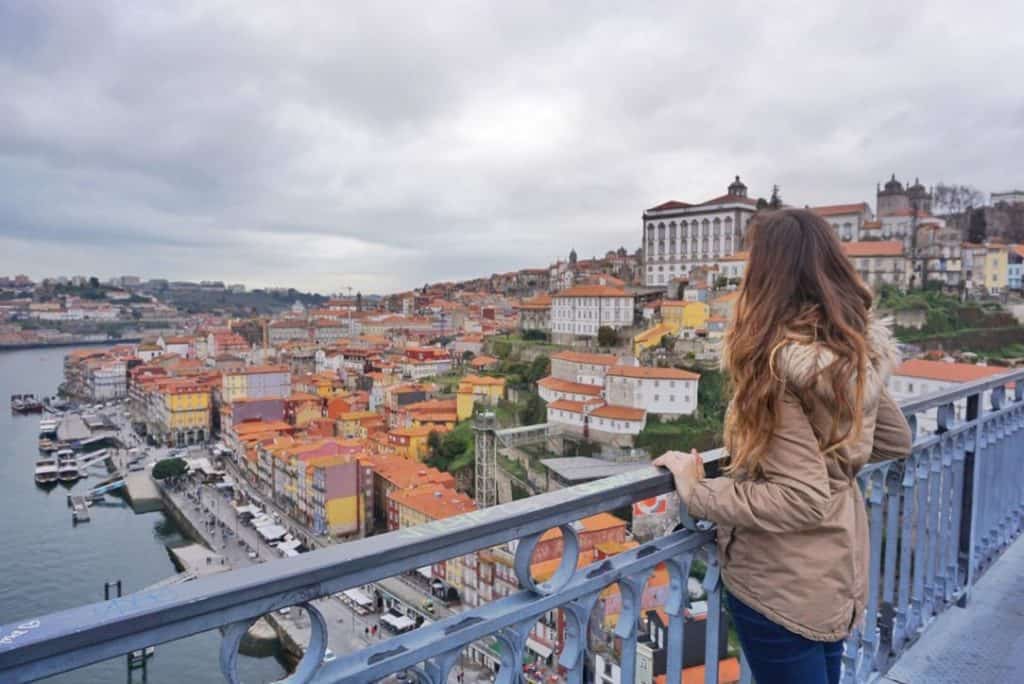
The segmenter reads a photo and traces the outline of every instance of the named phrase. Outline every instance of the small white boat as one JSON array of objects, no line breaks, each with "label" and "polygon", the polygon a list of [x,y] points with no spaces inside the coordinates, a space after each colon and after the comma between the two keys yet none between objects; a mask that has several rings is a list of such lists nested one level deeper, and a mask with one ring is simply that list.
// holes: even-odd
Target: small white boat
[{"label": "small white boat", "polygon": [[71,450],[62,450],[57,453],[57,476],[60,481],[65,482],[73,482],[85,476],[81,470],[79,462]]},{"label": "small white boat", "polygon": [[44,458],[37,461],[34,476],[36,484],[50,484],[58,481],[59,473],[58,465],[56,460],[52,458]]}]

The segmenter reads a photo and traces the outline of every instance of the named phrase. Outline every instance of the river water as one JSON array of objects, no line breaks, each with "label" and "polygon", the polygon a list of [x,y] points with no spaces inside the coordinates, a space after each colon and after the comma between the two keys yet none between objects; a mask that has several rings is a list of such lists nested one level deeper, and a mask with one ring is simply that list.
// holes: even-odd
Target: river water
[{"label": "river water", "polygon": [[[125,505],[94,506],[90,510],[91,521],[74,527],[66,501],[68,490],[62,483],[49,491],[36,487],[33,480],[34,463],[38,457],[38,415],[11,416],[6,404],[11,393],[33,393],[39,396],[53,395],[62,377],[64,349],[0,352],[0,561],[0,625],[102,600],[104,582],[121,580],[125,594],[138,590],[177,572],[164,547],[185,542],[176,524],[159,512],[137,515]],[[217,631],[158,646],[149,664],[147,682],[154,684],[210,684],[224,682],[218,666],[220,635]],[[124,657],[45,680],[78,684],[95,684],[127,681]],[[273,681],[285,672],[274,658],[240,658],[239,672],[245,684]],[[87,489],[92,478],[75,483],[73,491]],[[135,681],[141,681],[141,673],[135,672]]]}]

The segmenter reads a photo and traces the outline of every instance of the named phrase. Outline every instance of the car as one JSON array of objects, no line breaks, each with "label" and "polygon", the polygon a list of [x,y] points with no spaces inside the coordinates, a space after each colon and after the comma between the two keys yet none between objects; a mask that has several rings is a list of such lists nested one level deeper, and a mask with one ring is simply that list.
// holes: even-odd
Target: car
[{"label": "car", "polygon": [[396,673],[395,677],[397,681],[403,682],[408,681],[408,676],[405,671],[401,671]]},{"label": "car", "polygon": [[248,555],[249,559],[254,560],[258,557],[257,553],[253,551],[249,551],[247,555]]},{"label": "car", "polygon": [[337,656],[330,648],[326,648],[324,654],[322,661],[324,663],[328,663],[336,660]]},{"label": "car", "polygon": [[283,608],[278,610],[279,615],[288,616],[290,613],[290,607],[285,607]]}]

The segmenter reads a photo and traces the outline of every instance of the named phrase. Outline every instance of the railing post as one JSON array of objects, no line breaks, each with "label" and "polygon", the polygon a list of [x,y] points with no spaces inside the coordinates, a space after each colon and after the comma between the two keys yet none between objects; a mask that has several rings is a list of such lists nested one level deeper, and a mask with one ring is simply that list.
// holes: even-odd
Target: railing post
[{"label": "railing post", "polygon": [[977,523],[975,512],[975,505],[980,494],[979,487],[977,452],[981,429],[980,412],[981,394],[971,394],[967,399],[965,421],[970,422],[975,421],[975,425],[969,432],[965,440],[962,497],[960,504],[961,513],[959,535],[959,567],[964,579],[963,592],[958,602],[959,607],[966,607],[970,591],[974,581],[976,559],[975,546]]}]

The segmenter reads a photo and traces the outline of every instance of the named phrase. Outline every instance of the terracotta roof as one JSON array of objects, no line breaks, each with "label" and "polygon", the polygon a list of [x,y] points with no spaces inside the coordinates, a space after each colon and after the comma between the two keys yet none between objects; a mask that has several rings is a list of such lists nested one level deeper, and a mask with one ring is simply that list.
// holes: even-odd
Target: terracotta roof
[{"label": "terracotta roof", "polygon": [[387,495],[398,504],[406,506],[421,513],[426,517],[433,520],[443,519],[464,513],[476,510],[475,501],[464,494],[448,487],[434,484],[426,484],[410,489],[392,491]]},{"label": "terracotta roof", "polygon": [[811,211],[823,217],[857,213],[861,213],[869,209],[868,205],[865,201],[860,203],[833,205],[828,205],[809,208]]},{"label": "terracotta roof", "polygon": [[610,405],[606,404],[591,411],[590,415],[596,417],[616,420],[633,421],[639,422],[644,420],[646,414],[646,410],[622,406]]},{"label": "terracotta roof", "polygon": [[958,383],[964,383],[988,378],[1008,372],[1007,368],[992,366],[987,366],[920,359],[913,359],[904,362],[893,371],[893,375]]},{"label": "terracotta roof", "polygon": [[547,408],[551,409],[568,411],[574,413],[583,413],[584,402],[575,401],[564,399],[559,399],[549,403]]},{"label": "terracotta roof", "polygon": [[682,209],[690,207],[694,205],[674,200],[669,200],[647,210],[648,211],[661,211],[673,209]]},{"label": "terracotta roof", "polygon": [[[706,305],[705,303],[697,301],[675,300],[664,300],[662,303],[662,308],[684,308],[688,306],[699,305]],[[695,289],[706,289],[706,286],[694,286]]]},{"label": "terracotta roof", "polygon": [[618,358],[614,355],[610,354],[601,354],[572,351],[564,351],[551,355],[551,359],[583,364],[612,366],[618,362]]},{"label": "terracotta roof", "polygon": [[499,385],[504,386],[506,382],[506,378],[500,378],[487,376],[467,375],[460,379],[460,384],[465,383],[472,385],[478,385],[482,386],[491,385]]},{"label": "terracotta roof", "polygon": [[[577,531],[582,534],[589,533],[593,533],[621,527],[625,528],[627,524],[624,520],[610,513],[603,512],[578,520]],[[541,541],[560,538],[563,534],[558,527],[547,530],[541,537]]]},{"label": "terracotta roof", "polygon": [[552,376],[548,376],[537,382],[538,386],[554,391],[559,392],[592,396],[600,396],[602,390],[602,386],[582,383],[578,383],[556,378]]},{"label": "terracotta roof", "polygon": [[844,253],[848,256],[853,257],[888,256],[903,256],[904,250],[902,243],[897,241],[861,241],[859,242],[849,242],[842,245]]},{"label": "terracotta roof", "polygon": [[722,304],[732,302],[738,300],[740,293],[738,289],[734,291],[718,297],[712,300],[710,304]]},{"label": "terracotta roof", "polygon": [[546,309],[551,307],[551,296],[545,293],[543,293],[532,298],[522,300],[517,306],[522,309]]},{"label": "terracotta roof", "polygon": [[699,380],[700,374],[676,368],[667,368],[632,366],[617,366],[608,370],[607,375],[612,376],[647,379],[690,380]]},{"label": "terracotta roof", "polygon": [[614,287],[599,285],[579,285],[554,294],[554,298],[582,297],[630,297],[629,293],[619,287]]},{"label": "terracotta roof", "polygon": [[757,202],[751,198],[734,195],[726,194],[701,203],[699,206],[713,205],[718,204],[727,204],[734,203],[745,204],[752,207],[756,207]]}]

